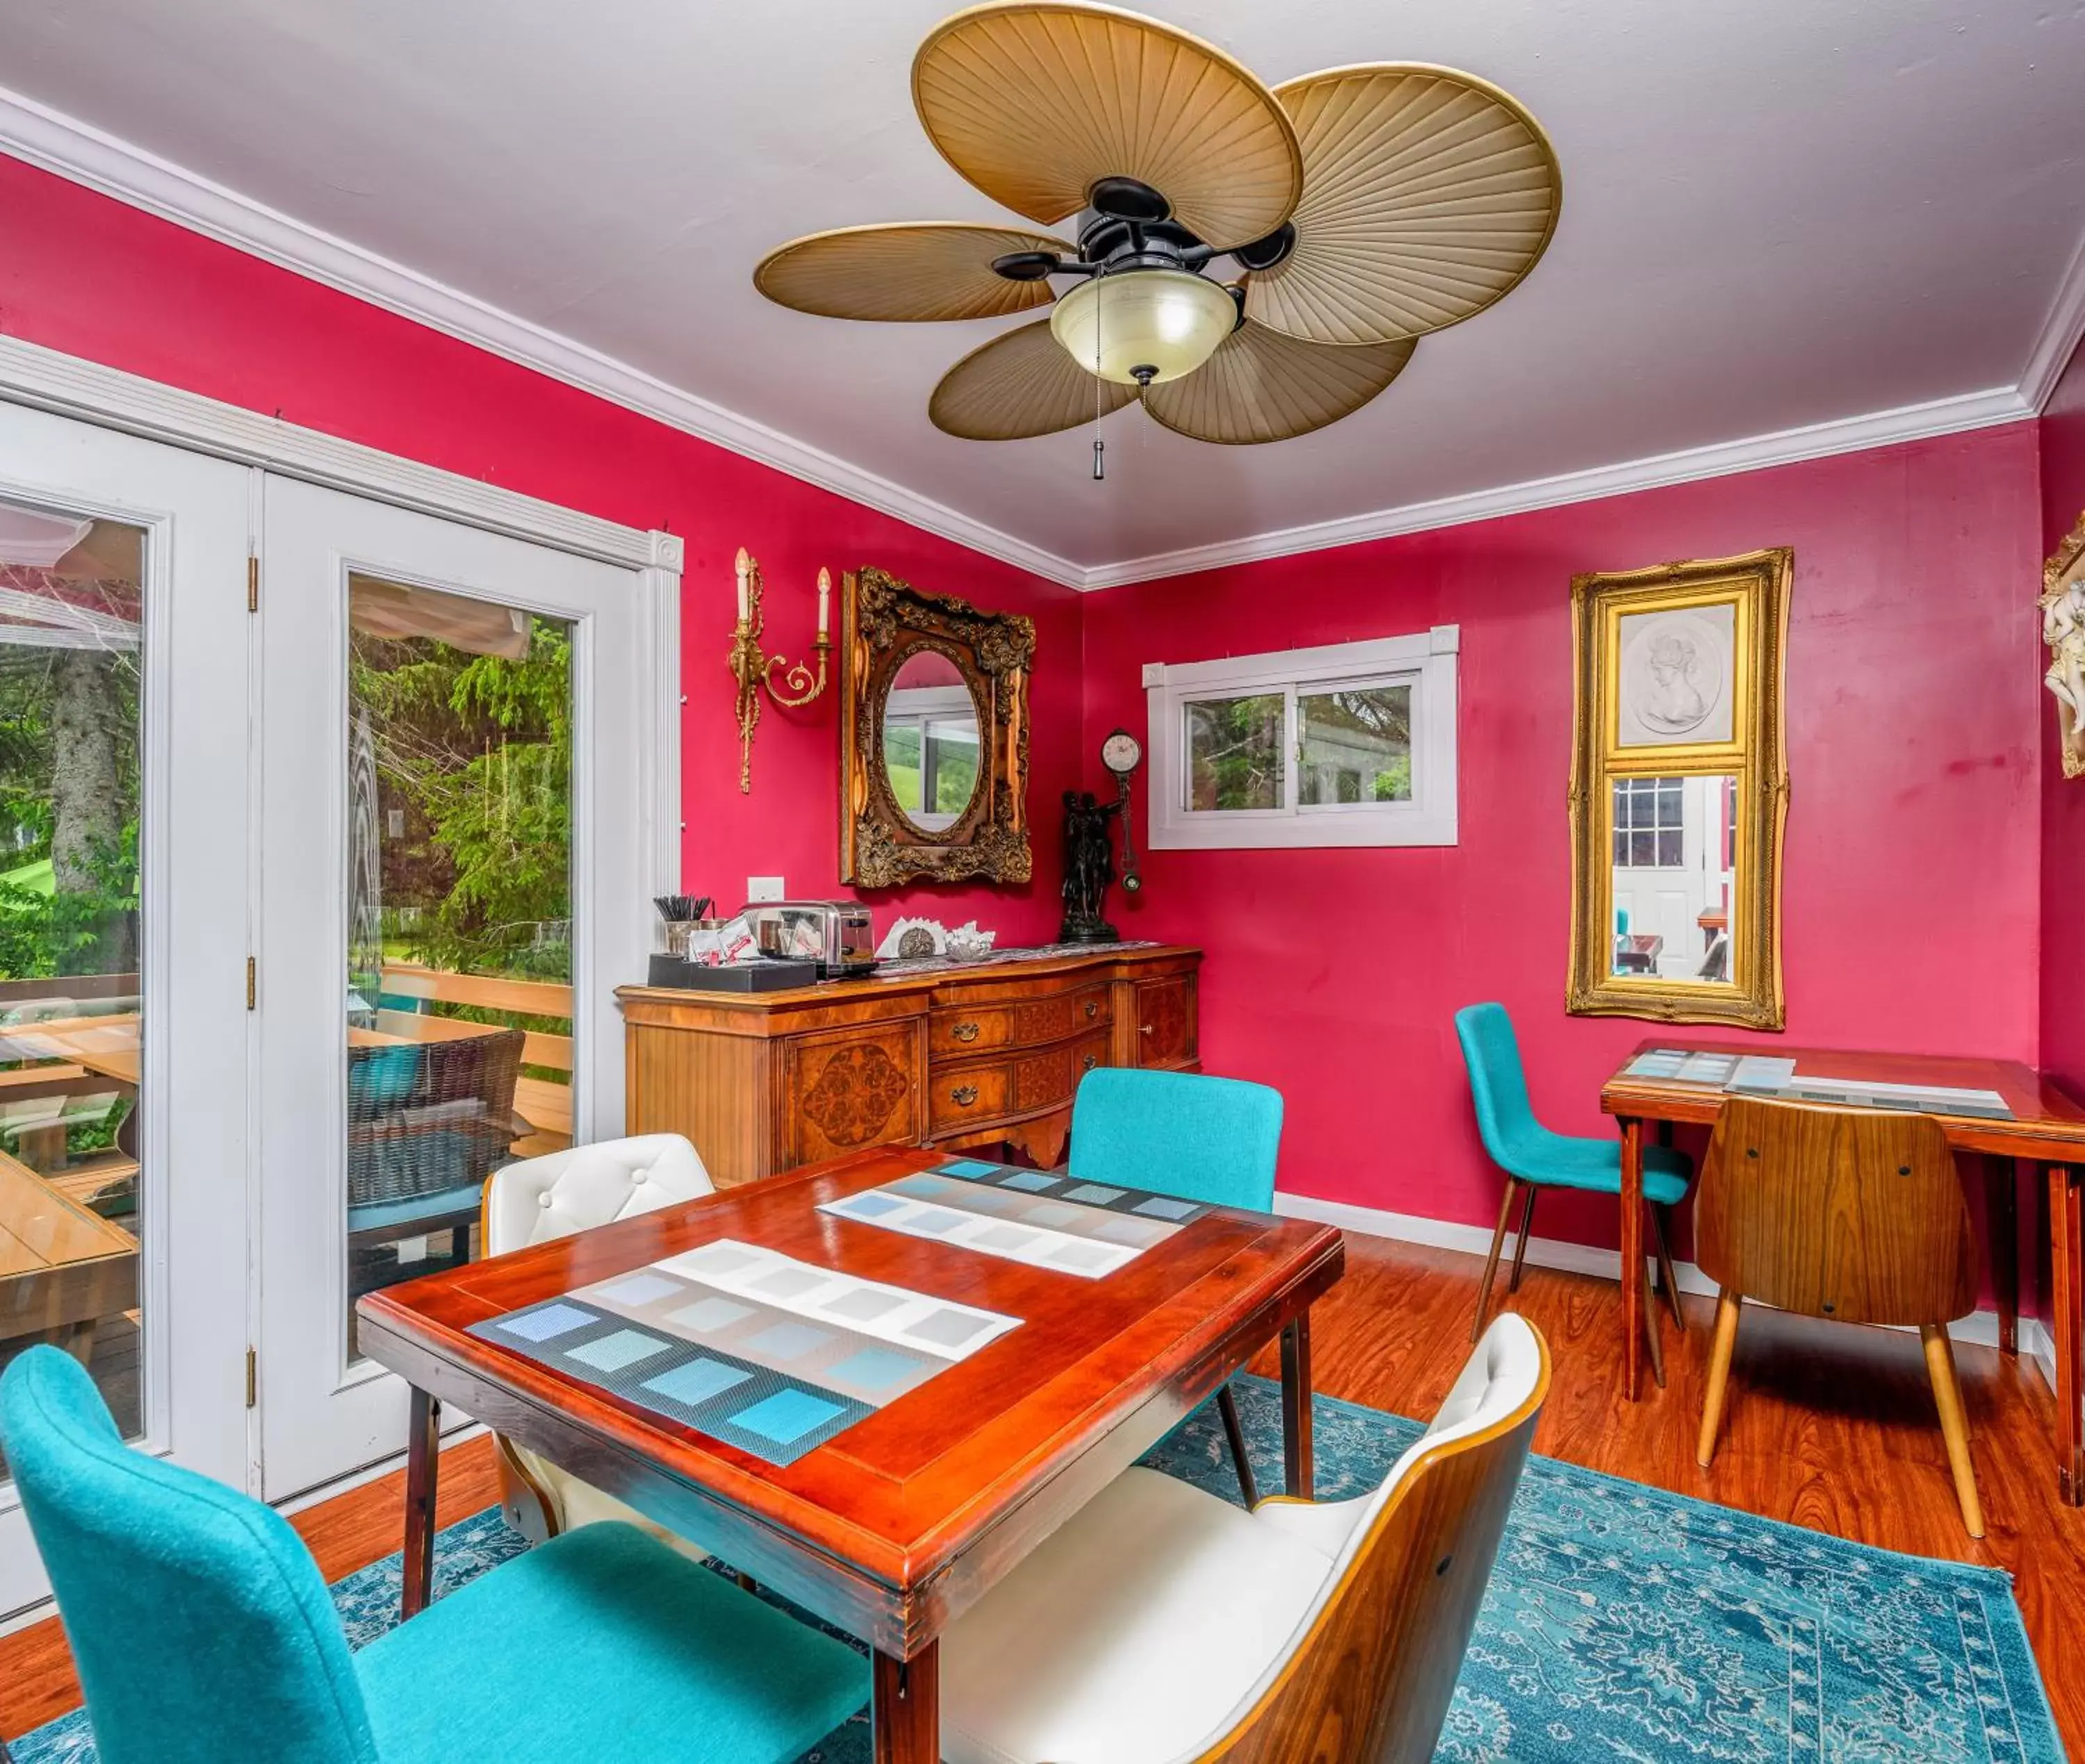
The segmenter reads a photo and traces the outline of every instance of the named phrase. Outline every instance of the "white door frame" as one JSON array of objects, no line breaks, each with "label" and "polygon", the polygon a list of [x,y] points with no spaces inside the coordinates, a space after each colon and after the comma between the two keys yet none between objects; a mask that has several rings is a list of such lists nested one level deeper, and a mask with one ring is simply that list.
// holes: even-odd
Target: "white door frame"
[{"label": "white door frame", "polygon": [[0,337],[0,398],[258,467],[277,474],[639,571],[644,636],[654,671],[644,685],[652,707],[641,743],[648,773],[641,781],[652,867],[646,894],[677,892],[680,883],[680,579],[686,551],[680,535],[623,525],[19,339]]}]

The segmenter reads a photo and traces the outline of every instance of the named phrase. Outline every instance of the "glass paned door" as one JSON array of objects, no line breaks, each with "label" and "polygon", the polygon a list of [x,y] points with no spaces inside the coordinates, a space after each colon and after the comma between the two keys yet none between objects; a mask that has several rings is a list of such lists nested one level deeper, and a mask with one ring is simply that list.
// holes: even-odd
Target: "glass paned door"
[{"label": "glass paned door", "polygon": [[[244,589],[251,475],[245,469],[0,403],[0,1365],[41,1343],[68,1351],[88,1370],[125,1439],[240,1486],[250,1481],[243,1375],[246,1335],[248,1023],[244,1005],[248,876],[246,702],[249,655]],[[48,1591],[17,1498],[0,1462],[0,1613],[23,1609]]]},{"label": "glass paned door", "polygon": [[384,1285],[473,1258],[482,1189],[490,1171],[514,1155],[536,1155],[570,1145],[572,1124],[572,653],[575,621],[350,571],[348,580],[346,1211],[350,1358],[357,1354],[353,1300]]},{"label": "glass paned door", "polygon": [[647,714],[637,573],[329,491],[270,478],[264,525],[261,1017],[262,1484],[270,1499],[294,1494],[401,1451],[406,1423],[403,1385],[360,1354],[353,1305],[363,1294],[477,1256],[480,1189],[500,1163],[621,1131],[622,1036],[612,988],[644,972],[650,878],[639,797],[639,720]]}]

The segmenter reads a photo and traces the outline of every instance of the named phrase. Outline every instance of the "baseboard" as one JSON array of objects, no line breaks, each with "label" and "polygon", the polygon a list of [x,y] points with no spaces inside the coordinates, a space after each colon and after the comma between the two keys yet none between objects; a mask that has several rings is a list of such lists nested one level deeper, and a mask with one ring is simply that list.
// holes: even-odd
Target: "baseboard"
[{"label": "baseboard", "polygon": [[[1488,1228],[1284,1192],[1276,1194],[1274,1209],[1280,1214],[1335,1226],[1358,1234],[1484,1257],[1488,1252],[1492,1233]],[[1618,1281],[1621,1264],[1619,1252],[1535,1235],[1529,1239],[1526,1260],[1535,1266]],[[2036,1363],[2053,1391],[2055,1385],[2054,1340],[2039,1319],[2021,1317],[2019,1328],[2019,1350]],[[1981,1310],[1950,1326],[1951,1337],[1964,1344],[1995,1349],[1998,1341],[1998,1317],[1995,1311]],[[1713,1297],[1718,1288],[1693,1263],[1679,1260],[1674,1265],[1676,1280],[1682,1292]]]}]

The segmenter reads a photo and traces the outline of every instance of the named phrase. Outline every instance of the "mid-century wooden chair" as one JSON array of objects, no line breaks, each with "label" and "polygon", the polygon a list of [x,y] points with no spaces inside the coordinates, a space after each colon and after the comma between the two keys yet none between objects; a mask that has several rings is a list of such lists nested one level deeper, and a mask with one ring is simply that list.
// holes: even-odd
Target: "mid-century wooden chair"
[{"label": "mid-century wooden chair", "polygon": [[1333,1503],[1267,1499],[1251,1512],[1148,1469],[1126,1471],[956,1621],[940,1647],[943,1757],[948,1764],[1428,1764],[1439,1736],[1549,1382],[1547,1345],[1524,1319],[1506,1315],[1487,1332],[1431,1426],[1373,1494]]},{"label": "mid-century wooden chair", "polygon": [[[482,1187],[481,1237],[486,1256],[496,1256],[711,1193],[713,1184],[691,1142],[678,1134],[660,1133],[597,1142],[509,1163],[493,1171]],[[586,1524],[612,1520],[633,1524],[699,1558],[703,1553],[640,1515],[627,1505],[532,1452],[495,1434],[503,1510],[515,1528],[537,1542]]]},{"label": "mid-century wooden chair", "polygon": [[[1517,1200],[1522,1209],[1508,1292],[1518,1291],[1538,1192],[1548,1186],[1616,1195],[1620,1193],[1620,1150],[1617,1139],[1568,1137],[1545,1129],[1533,1114],[1512,1022],[1502,1005],[1483,1002],[1461,1009],[1454,1020],[1471,1084],[1480,1133],[1487,1152],[1507,1178],[1500,1213],[1481,1282],[1471,1339],[1475,1341],[1484,1327],[1505,1238]],[[1686,1330],[1670,1256],[1667,1222],[1671,1208],[1684,1197],[1692,1171],[1691,1159],[1667,1146],[1645,1146],[1643,1152],[1642,1190],[1650,1206],[1661,1282],[1678,1328]],[[1662,1344],[1654,1311],[1645,1306],[1649,1343],[1658,1382],[1664,1383]],[[1643,1277],[1625,1269],[1624,1277]]]},{"label": "mid-century wooden chair", "polygon": [[[1075,1095],[1068,1162],[1069,1175],[1085,1181],[1145,1189],[1190,1201],[1260,1212],[1272,1210],[1285,1105],[1280,1092],[1259,1083],[1193,1073],[1106,1067],[1089,1072],[1081,1080]],[[1258,1493],[1233,1392],[1228,1382],[1217,1392],[1219,1411],[1246,1505],[1253,1506]]]},{"label": "mid-century wooden chair", "polygon": [[1717,1445],[1743,1300],[1749,1298],[1786,1311],[1840,1321],[1919,1328],[1964,1524],[1973,1538],[1985,1534],[1947,1324],[1974,1309],[1979,1278],[1975,1231],[1954,1160],[1940,1125],[1928,1116],[1796,1105],[1733,1096],[1722,1105],[1694,1208],[1696,1263],[1721,1288],[1697,1461],[1709,1468]]}]

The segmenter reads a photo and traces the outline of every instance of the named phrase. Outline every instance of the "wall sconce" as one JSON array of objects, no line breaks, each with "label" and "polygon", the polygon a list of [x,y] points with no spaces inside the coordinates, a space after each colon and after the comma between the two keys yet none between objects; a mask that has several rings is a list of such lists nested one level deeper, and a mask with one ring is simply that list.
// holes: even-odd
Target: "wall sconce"
[{"label": "wall sconce", "polygon": [[[736,556],[737,618],[728,664],[737,683],[736,713],[741,742],[741,793],[750,793],[750,748],[762,708],[758,693],[762,686],[779,707],[795,708],[811,703],[826,686],[830,574],[822,567],[817,576],[817,633],[813,647],[817,658],[815,677],[806,662],[784,664],[780,657],[767,656],[760,647],[765,624],[762,607],[762,586],[758,565],[741,546]],[[783,689],[779,690],[770,675],[778,665],[784,669]]]}]

